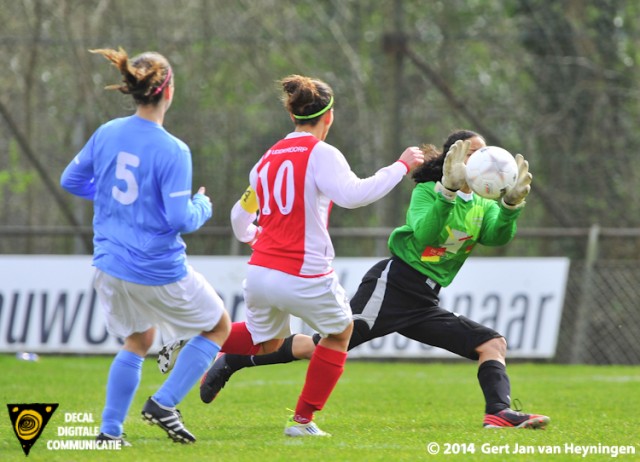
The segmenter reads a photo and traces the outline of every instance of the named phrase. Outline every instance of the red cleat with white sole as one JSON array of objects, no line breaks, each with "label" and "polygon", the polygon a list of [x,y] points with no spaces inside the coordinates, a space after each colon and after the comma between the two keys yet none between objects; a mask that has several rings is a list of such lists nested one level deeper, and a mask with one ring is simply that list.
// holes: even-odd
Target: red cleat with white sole
[{"label": "red cleat with white sole", "polygon": [[544,429],[550,421],[549,417],[543,415],[533,414],[527,414],[507,408],[495,414],[485,414],[483,425],[484,428],[514,428],[537,429]]}]

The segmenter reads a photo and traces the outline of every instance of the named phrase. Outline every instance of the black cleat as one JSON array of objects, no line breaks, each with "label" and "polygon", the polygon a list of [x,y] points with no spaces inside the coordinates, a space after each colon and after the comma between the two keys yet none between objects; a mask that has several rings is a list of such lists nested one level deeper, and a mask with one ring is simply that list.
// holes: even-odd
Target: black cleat
[{"label": "black cleat", "polygon": [[200,386],[200,396],[202,401],[207,404],[212,402],[231,377],[234,372],[226,362],[226,354],[221,354],[214,362],[212,366],[202,378]]},{"label": "black cleat", "polygon": [[143,406],[142,417],[148,424],[160,426],[174,442],[179,442],[185,444],[194,443],[196,439],[184,426],[182,422],[182,417],[180,413],[177,409],[164,406],[157,403],[151,396]]}]

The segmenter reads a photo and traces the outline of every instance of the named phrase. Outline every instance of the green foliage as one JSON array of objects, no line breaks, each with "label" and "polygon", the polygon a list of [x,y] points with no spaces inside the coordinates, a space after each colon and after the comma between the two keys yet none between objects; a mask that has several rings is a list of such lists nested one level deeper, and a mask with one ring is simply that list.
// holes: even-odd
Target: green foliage
[{"label": "green foliage", "polygon": [[[376,2],[321,0],[235,0],[156,0],[151,10],[146,2],[61,0],[53,2],[10,2],[0,12],[7,38],[1,52],[0,82],[5,90],[2,101],[54,180],[98,125],[111,118],[128,115],[135,109],[127,96],[103,90],[105,85],[119,81],[116,69],[101,58],[87,52],[88,48],[124,46],[132,55],[152,48],[168,56],[175,70],[176,97],[164,123],[168,130],[189,144],[194,156],[194,187],[204,184],[219,210],[228,211],[246,185],[248,171],[263,151],[293,128],[281,104],[277,80],[290,73],[310,74],[330,82],[336,95],[336,121],[327,140],[343,151],[357,175],[367,176],[396,159],[404,147],[429,143],[439,146],[451,130],[464,127],[484,132],[490,142],[526,155],[535,178],[522,224],[529,227],[587,227],[596,222],[628,227],[640,225],[640,188],[629,187],[640,181],[640,148],[637,62],[640,58],[640,3],[605,0],[550,2],[546,0],[381,0]],[[17,217],[12,206],[0,210],[0,222],[15,221],[39,226],[66,225],[49,193],[29,202],[23,190],[40,181],[23,161],[16,170],[0,157],[0,182],[3,200],[25,210]],[[398,226],[409,195],[399,188],[374,206],[333,216],[332,226]],[[367,246],[352,251],[369,252]]]},{"label": "green foliage", "polygon": [[[76,439],[57,435],[58,428],[73,425],[64,422],[64,412],[91,413],[98,426],[103,404],[105,382],[111,357],[44,356],[36,363],[17,361],[13,355],[1,355],[0,400],[4,403],[55,402],[59,407],[29,455],[29,461],[107,460],[111,461],[170,460],[288,461],[293,460],[340,461],[406,461],[427,460],[502,461],[539,461],[541,455],[483,454],[482,448],[556,446],[563,448],[563,453],[551,456],[549,460],[578,460],[581,456],[566,453],[564,445],[629,446],[636,450],[635,456],[619,456],[619,460],[635,460],[640,452],[636,429],[640,424],[640,402],[634,398],[640,381],[640,368],[616,366],[603,367],[536,364],[511,364],[509,368],[513,396],[521,401],[526,411],[548,414],[552,420],[547,431],[482,429],[483,399],[476,377],[476,364],[467,361],[446,363],[374,362],[349,361],[342,377],[324,410],[315,418],[320,427],[334,435],[330,439],[288,439],[281,433],[290,408],[294,407],[304,379],[307,362],[248,369],[235,375],[212,405],[201,404],[195,388],[180,406],[186,425],[199,439],[193,446],[173,444],[159,428],[145,425],[139,417],[140,410],[147,397],[155,392],[163,380],[152,357],[145,362],[143,378],[125,424],[125,430],[132,447],[115,452],[48,451],[46,441]],[[5,412],[0,422],[0,452],[4,461],[25,460]],[[441,451],[437,456],[429,455],[426,448],[429,443],[437,443]],[[444,455],[448,446],[467,453]],[[590,455],[589,460],[610,460],[610,456]],[[41,387],[45,376],[47,387]]]},{"label": "green foliage", "polygon": [[8,157],[8,168],[0,169],[0,201],[4,200],[5,196],[4,191],[8,191],[10,196],[24,196],[28,189],[33,183],[36,177],[34,171],[30,169],[22,167],[22,163],[19,158],[20,156],[17,144],[14,139],[9,142]]}]

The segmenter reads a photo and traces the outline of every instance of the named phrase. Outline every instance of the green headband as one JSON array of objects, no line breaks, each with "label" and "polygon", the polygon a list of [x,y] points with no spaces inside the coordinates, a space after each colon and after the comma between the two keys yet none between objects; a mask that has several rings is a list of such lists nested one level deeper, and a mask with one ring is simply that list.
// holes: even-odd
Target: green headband
[{"label": "green headband", "polygon": [[334,99],[332,95],[327,106],[321,110],[313,114],[302,116],[304,115],[299,115],[293,114],[293,118],[300,120],[305,120],[312,119],[318,117],[322,115],[332,108]]}]

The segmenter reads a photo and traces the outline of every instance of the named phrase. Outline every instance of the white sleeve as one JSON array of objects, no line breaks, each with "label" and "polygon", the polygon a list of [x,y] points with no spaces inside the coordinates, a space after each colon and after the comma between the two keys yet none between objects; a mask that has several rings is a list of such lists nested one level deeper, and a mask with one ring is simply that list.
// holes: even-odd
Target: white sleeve
[{"label": "white sleeve", "polygon": [[[260,232],[260,228],[254,224],[257,217],[258,207],[259,209],[257,198],[254,187],[251,184],[245,191],[237,202],[233,205],[230,215],[230,219],[234,235],[239,241],[252,244],[255,240]],[[255,181],[255,176],[250,175],[250,183]],[[251,169],[253,174],[255,169]]]},{"label": "white sleeve", "polygon": [[351,169],[344,155],[336,148],[326,143],[320,142],[316,146],[310,160],[315,171],[315,180],[320,191],[332,200],[335,204],[345,208],[355,208],[365,206],[374,202],[388,194],[402,179],[407,172],[407,168],[402,162],[396,162],[389,166],[380,169],[373,175],[364,179],[359,178]]},{"label": "white sleeve", "polygon": [[230,216],[233,232],[236,238],[241,242],[247,243],[254,240],[258,231],[258,227],[254,223],[254,222],[258,214],[246,212],[239,201],[237,201],[232,208]]}]

